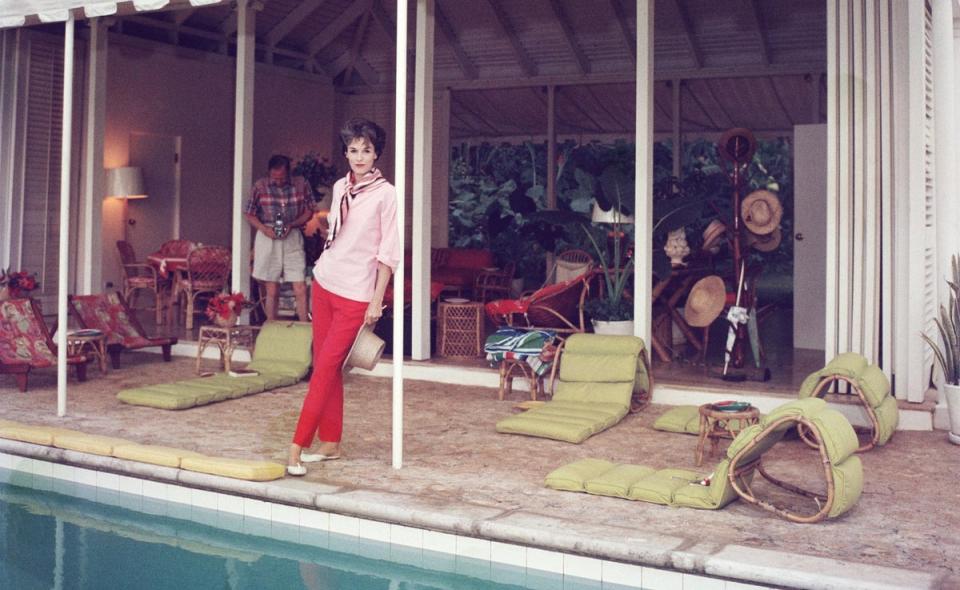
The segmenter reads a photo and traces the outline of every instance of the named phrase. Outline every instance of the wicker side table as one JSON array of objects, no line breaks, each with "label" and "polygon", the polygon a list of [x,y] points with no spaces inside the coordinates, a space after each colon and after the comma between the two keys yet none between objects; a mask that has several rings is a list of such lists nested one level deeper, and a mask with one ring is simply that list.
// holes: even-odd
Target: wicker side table
[{"label": "wicker side table", "polygon": [[202,353],[208,345],[213,344],[219,348],[221,359],[225,373],[231,370],[232,353],[236,348],[241,347],[253,352],[255,341],[255,334],[259,327],[247,325],[238,325],[230,327],[224,327],[205,325],[200,328],[197,351],[196,366],[196,371],[199,375]]},{"label": "wicker side table", "polygon": [[709,439],[711,447],[710,452],[711,456],[717,453],[720,438],[734,439],[741,430],[759,422],[760,414],[756,407],[751,406],[744,410],[735,412],[721,410],[713,404],[704,404],[699,407],[700,425],[699,436],[696,451],[696,462],[697,466],[701,465],[705,443]]},{"label": "wicker side table", "polygon": [[78,355],[86,353],[90,355],[97,360],[101,373],[106,373],[108,369],[106,359],[107,355],[106,350],[106,336],[102,333],[94,333],[90,330],[83,330],[67,334],[67,349],[69,355]]},{"label": "wicker side table", "polygon": [[482,356],[483,304],[478,302],[453,303],[449,302],[439,302],[438,307],[438,341],[437,349],[439,356],[457,358],[474,358]]}]

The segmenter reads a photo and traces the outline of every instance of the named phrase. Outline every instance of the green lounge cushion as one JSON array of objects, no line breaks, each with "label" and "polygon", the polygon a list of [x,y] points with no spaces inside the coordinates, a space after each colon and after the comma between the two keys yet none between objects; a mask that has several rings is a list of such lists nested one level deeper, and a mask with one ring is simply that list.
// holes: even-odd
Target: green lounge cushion
[{"label": "green lounge cushion", "polygon": [[832,466],[831,471],[835,483],[834,500],[828,516],[832,518],[847,512],[860,498],[863,487],[863,477],[862,462],[859,456],[853,454],[840,464]]},{"label": "green lounge cushion", "polygon": [[592,383],[611,383],[633,381],[636,371],[636,357],[621,354],[613,355],[590,354],[582,352],[572,352],[568,349],[563,351],[563,358],[559,372],[561,381]]},{"label": "green lounge cushion", "polygon": [[633,381],[612,383],[606,382],[591,383],[587,382],[571,382],[559,381],[553,399],[557,401],[569,401],[616,404],[629,408],[630,399],[633,392]]},{"label": "green lounge cushion", "polygon": [[254,360],[244,368],[257,371],[262,374],[282,374],[291,376],[297,381],[303,378],[309,369],[309,364],[305,366],[301,362],[270,360]]},{"label": "green lounge cushion", "polygon": [[[722,508],[738,498],[735,490],[728,480],[728,474],[729,460],[723,460],[716,467],[710,478],[710,485],[701,485],[695,482],[677,489],[673,496],[673,505],[683,507],[702,509],[717,509]],[[745,479],[752,482],[752,471]]]},{"label": "green lounge cushion", "polygon": [[497,432],[511,434],[521,434],[553,439],[577,444],[593,435],[614,425],[625,416],[628,408],[614,404],[557,401],[548,403],[521,414],[510,416],[498,422],[496,426]]},{"label": "green lounge cushion", "polygon": [[872,408],[876,408],[886,399],[890,396],[891,387],[888,379],[879,366],[869,366],[859,375],[858,382],[868,402]]},{"label": "green lounge cushion", "polygon": [[171,394],[165,391],[158,391],[148,387],[121,390],[116,397],[124,403],[171,410],[191,408],[197,405],[197,396],[186,390],[180,395]]},{"label": "green lounge cushion", "polygon": [[653,426],[654,429],[669,432],[699,435],[699,407],[691,405],[683,405],[671,409],[663,413],[655,422]]},{"label": "green lounge cushion", "polygon": [[622,464],[615,466],[603,473],[587,480],[584,484],[585,491],[591,494],[616,497],[628,499],[631,488],[638,481],[656,472],[648,466]]},{"label": "green lounge cushion", "polygon": [[883,445],[888,442],[893,435],[897,427],[899,418],[899,410],[897,400],[889,395],[881,404],[874,409],[879,424],[878,445]]},{"label": "green lounge cushion", "polygon": [[546,476],[546,485],[551,488],[560,490],[580,492],[584,491],[584,482],[602,474],[616,465],[608,461],[596,459],[582,459],[556,469]]}]

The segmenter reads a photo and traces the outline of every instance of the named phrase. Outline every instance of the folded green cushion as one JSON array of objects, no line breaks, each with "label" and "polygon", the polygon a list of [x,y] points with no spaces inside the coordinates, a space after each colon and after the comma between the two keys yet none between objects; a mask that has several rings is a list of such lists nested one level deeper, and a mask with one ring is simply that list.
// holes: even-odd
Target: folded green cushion
[{"label": "folded green cushion", "polygon": [[834,502],[829,512],[829,517],[833,518],[847,512],[858,500],[862,492],[863,484],[863,476],[862,463],[859,456],[853,455],[848,458],[840,465],[835,465],[830,468],[835,484]]},{"label": "folded green cushion", "polygon": [[889,381],[881,368],[877,366],[868,366],[859,376],[858,382],[865,398],[872,408],[879,406],[883,401],[889,397],[891,387]]},{"label": "folded green cushion", "polygon": [[893,435],[897,427],[899,419],[899,410],[897,401],[893,396],[888,396],[881,404],[874,409],[879,424],[878,438],[877,445],[885,445]]},{"label": "folded green cushion", "polygon": [[579,492],[584,491],[584,482],[606,472],[615,465],[608,461],[596,459],[584,459],[559,467],[546,476],[546,486],[554,489]]},{"label": "folded green cushion", "polygon": [[626,499],[632,486],[638,481],[654,473],[655,470],[647,466],[623,464],[615,466],[603,473],[593,477],[586,481],[584,487],[587,492],[591,494],[617,497]]},{"label": "folded green cushion", "polygon": [[683,433],[699,435],[699,406],[683,405],[671,409],[663,413],[656,421],[653,426],[654,429],[668,432]]},{"label": "folded green cushion", "polygon": [[679,489],[704,477],[688,470],[676,469],[662,469],[638,481],[632,485],[626,496],[630,499],[662,504],[671,504],[675,492]]}]

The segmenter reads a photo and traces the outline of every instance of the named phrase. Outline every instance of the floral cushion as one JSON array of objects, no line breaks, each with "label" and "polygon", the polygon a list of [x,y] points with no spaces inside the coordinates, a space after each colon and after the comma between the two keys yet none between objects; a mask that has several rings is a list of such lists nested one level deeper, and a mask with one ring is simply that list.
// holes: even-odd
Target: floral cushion
[{"label": "floral cushion", "polygon": [[14,299],[0,302],[0,334],[4,334],[0,341],[0,364],[27,364],[38,368],[56,365],[56,357],[49,347],[46,334],[35,313],[29,299]]},{"label": "floral cushion", "polygon": [[106,336],[107,345],[118,344],[126,348],[135,348],[148,346],[152,344],[150,339],[144,337],[132,323],[116,291],[100,295],[75,296],[71,298],[72,304],[82,323],[86,328],[101,330]]}]

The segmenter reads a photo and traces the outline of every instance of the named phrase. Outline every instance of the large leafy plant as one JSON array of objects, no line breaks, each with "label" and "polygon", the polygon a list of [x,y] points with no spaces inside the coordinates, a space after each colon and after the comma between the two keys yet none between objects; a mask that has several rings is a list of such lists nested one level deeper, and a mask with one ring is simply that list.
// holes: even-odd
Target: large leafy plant
[{"label": "large leafy plant", "polygon": [[932,349],[948,384],[960,386],[960,256],[954,255],[951,259],[951,276],[947,281],[951,291],[948,304],[940,307],[940,317],[935,320],[942,346],[938,345],[935,341],[922,332],[921,336]]}]

